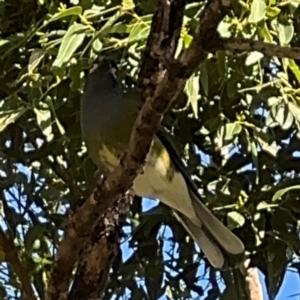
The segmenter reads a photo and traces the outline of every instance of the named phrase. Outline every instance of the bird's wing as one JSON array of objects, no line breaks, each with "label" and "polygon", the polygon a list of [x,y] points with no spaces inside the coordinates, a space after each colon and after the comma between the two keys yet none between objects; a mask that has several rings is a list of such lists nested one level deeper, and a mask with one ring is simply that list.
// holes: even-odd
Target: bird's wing
[{"label": "bird's wing", "polygon": [[[206,255],[213,264],[218,267],[225,267],[226,265],[233,266],[239,263],[244,254],[244,246],[238,237],[234,234],[219,220],[211,212],[204,204],[200,195],[199,195],[197,187],[191,178],[176,148],[165,130],[161,128],[158,132],[157,135],[169,153],[171,160],[175,167],[182,175],[187,185],[195,212],[203,226],[198,228],[185,216],[180,213],[175,211],[175,216],[182,222],[184,226],[193,237],[201,246]],[[223,260],[224,266],[221,265]]]},{"label": "bird's wing", "polygon": [[200,196],[198,192],[198,189],[187,170],[187,167],[185,166],[183,161],[176,147],[169,136],[169,135],[164,128],[160,127],[159,131],[158,129],[157,135],[160,140],[164,146],[167,150],[173,163],[177,170],[181,173],[185,180],[190,190],[191,190],[196,194]]}]

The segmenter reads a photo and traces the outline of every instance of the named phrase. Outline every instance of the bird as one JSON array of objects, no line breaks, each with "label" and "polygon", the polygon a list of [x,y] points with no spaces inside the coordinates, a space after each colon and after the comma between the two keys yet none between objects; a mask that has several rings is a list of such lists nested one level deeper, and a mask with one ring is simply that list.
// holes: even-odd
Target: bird
[{"label": "bird", "polygon": [[[159,200],[170,208],[175,216],[198,245],[211,265],[216,269],[236,268],[240,265],[244,256],[244,246],[241,240],[220,221],[208,208],[204,203],[183,162],[177,150],[167,135],[160,131],[154,137],[141,174],[137,175],[132,187],[136,195],[141,197]],[[99,57],[94,63],[87,77],[81,98],[80,118],[82,137],[86,146],[88,154],[103,175],[111,172],[119,165],[119,158],[123,155],[127,148],[133,126],[139,112],[140,104],[140,93],[136,92],[128,93],[124,92],[117,75],[118,67],[115,61],[106,57]]]}]

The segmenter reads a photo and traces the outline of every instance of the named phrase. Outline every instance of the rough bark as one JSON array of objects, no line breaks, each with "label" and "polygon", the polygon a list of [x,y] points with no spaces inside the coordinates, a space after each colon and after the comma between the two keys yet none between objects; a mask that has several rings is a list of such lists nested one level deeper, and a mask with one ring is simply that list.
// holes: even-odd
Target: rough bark
[{"label": "rough bark", "polygon": [[[70,218],[65,228],[65,235],[58,250],[57,258],[54,264],[46,299],[66,299],[73,268],[83,247],[92,234],[94,226],[105,211],[129,189],[136,176],[141,172],[143,165],[154,135],[166,110],[175,100],[184,87],[186,81],[199,65],[206,59],[207,51],[215,51],[219,49],[246,51],[258,50],[267,55],[288,55],[286,47],[279,50],[278,46],[262,44],[258,42],[238,43],[231,41],[222,41],[217,32],[218,25],[237,0],[212,0],[208,2],[200,18],[199,24],[190,47],[182,53],[179,59],[175,61],[174,54],[180,32],[184,10],[185,1],[175,0],[171,1],[159,0],[153,17],[151,33],[148,40],[140,74],[139,87],[142,91],[142,97],[145,103],[140,112],[133,128],[128,149],[117,168],[97,187],[86,201]],[[291,52],[294,58],[298,57],[299,49]],[[273,47],[274,52],[268,51]],[[173,10],[178,11],[175,15]]]},{"label": "rough bark", "polygon": [[94,227],[92,235],[86,242],[80,255],[76,273],[72,288],[68,296],[68,299],[76,300],[87,299],[101,299],[109,277],[109,272],[113,262],[120,250],[120,242],[122,235],[122,226],[126,218],[127,213],[133,196],[128,193],[124,197],[120,198],[117,202],[102,215],[97,223]]}]

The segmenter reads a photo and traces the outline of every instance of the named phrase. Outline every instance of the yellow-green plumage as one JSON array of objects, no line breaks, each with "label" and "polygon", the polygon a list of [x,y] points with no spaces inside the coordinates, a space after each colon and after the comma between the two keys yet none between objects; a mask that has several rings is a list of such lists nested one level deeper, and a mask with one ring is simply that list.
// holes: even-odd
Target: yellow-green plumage
[{"label": "yellow-green plumage", "polygon": [[[158,199],[173,209],[174,214],[199,245],[212,265],[217,268],[223,268],[229,266],[236,266],[243,256],[244,248],[242,242],[213,215],[202,202],[193,184],[172,144],[155,137],[144,167],[143,174],[138,175],[133,184],[133,188],[138,196]],[[90,156],[102,172],[110,172],[118,165],[120,156],[126,149],[130,136],[132,128],[138,113],[139,101],[139,94],[123,94],[122,90],[111,71],[110,60],[98,60],[98,64],[91,72],[87,81],[81,103],[81,118],[82,134]]]}]

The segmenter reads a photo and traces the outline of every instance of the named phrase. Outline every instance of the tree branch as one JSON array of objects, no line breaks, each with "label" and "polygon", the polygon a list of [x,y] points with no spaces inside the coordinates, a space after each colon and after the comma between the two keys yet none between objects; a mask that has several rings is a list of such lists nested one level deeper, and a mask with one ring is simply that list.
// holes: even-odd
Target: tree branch
[{"label": "tree branch", "polygon": [[258,268],[257,268],[252,267],[247,270],[246,282],[248,285],[248,289],[250,300],[263,300],[263,295],[262,286],[260,282],[258,270]]},{"label": "tree branch", "polygon": [[111,266],[113,262],[120,250],[121,229],[124,222],[133,197],[129,192],[124,197],[120,198],[117,202],[102,215],[100,219],[94,227],[92,235],[85,245],[83,251],[80,256],[75,278],[70,292],[67,298],[71,300],[94,299],[101,299],[107,283]]},{"label": "tree branch", "polygon": [[[178,29],[170,23],[176,15],[172,7],[184,7],[184,2],[177,0],[170,1],[160,0],[152,21],[152,26],[154,32],[158,33],[158,29],[154,28],[157,24],[161,24],[161,36],[154,37],[147,47],[149,55],[145,60],[141,73],[143,75],[152,69],[156,72],[150,76],[152,80],[140,81],[145,90],[142,98],[146,101],[141,110],[134,125],[130,139],[128,150],[118,166],[99,187],[95,189],[89,198],[70,219],[65,230],[65,236],[58,250],[57,258],[54,264],[46,299],[50,300],[65,299],[69,285],[71,273],[83,244],[84,239],[91,234],[93,226],[103,212],[129,188],[137,175],[141,172],[154,135],[166,110],[182,90],[187,79],[206,57],[201,44],[213,39],[205,32],[217,28],[218,24],[226,14],[232,3],[236,3],[236,0],[211,0],[207,5],[200,23],[200,27],[195,36],[191,47],[184,52],[179,61],[168,63],[167,69],[156,61],[164,62],[170,59],[176,48],[179,35]],[[170,46],[164,44],[163,41],[173,41]],[[179,13],[177,17],[183,18],[183,13]],[[180,19],[176,24],[183,24]],[[168,54],[163,57],[164,53]]]},{"label": "tree branch", "polygon": [[217,27],[233,6],[237,4],[238,0],[213,0],[208,2],[200,18],[200,22],[195,34],[192,42],[190,47],[181,55],[179,62],[175,62],[170,64],[169,69],[169,73],[174,77],[185,79],[191,76],[191,75],[199,65],[206,57],[206,51],[211,51],[216,48],[222,46],[222,42],[217,31]]},{"label": "tree branch", "polygon": [[0,244],[5,254],[5,256],[8,262],[12,265],[13,269],[15,272],[21,283],[22,288],[26,295],[28,300],[37,300],[29,278],[29,273],[26,269],[22,264],[19,258],[19,256],[14,243],[3,231],[1,227],[0,229]]},{"label": "tree branch", "polygon": [[288,58],[298,60],[300,59],[300,47],[284,47],[268,43],[261,41],[253,41],[245,39],[230,39],[228,40],[223,40],[222,42],[223,44],[221,48],[226,50],[233,51],[243,52],[248,51],[246,52],[253,51],[258,51],[264,54],[265,56],[270,57],[275,56],[279,58]]},{"label": "tree branch", "polygon": [[138,86],[144,94],[144,101],[147,97],[147,95],[153,95],[159,78],[163,77],[163,71],[165,67],[160,65],[160,61],[159,57],[163,56],[167,59],[173,59],[177,48],[178,40],[180,36],[184,14],[185,0],[177,0],[173,1],[172,6],[168,5],[167,0],[163,0],[157,2],[157,8],[154,14],[151,27],[151,31],[149,35],[144,53],[139,76]]}]

